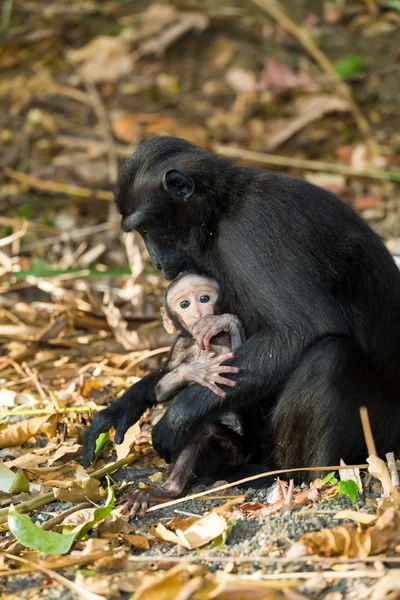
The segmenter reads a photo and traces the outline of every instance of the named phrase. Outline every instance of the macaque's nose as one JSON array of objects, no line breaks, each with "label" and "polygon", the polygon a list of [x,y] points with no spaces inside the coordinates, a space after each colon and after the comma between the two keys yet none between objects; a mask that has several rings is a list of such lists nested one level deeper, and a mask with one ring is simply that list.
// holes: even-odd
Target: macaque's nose
[{"label": "macaque's nose", "polygon": [[196,304],[193,311],[193,315],[197,318],[200,318],[202,316],[202,312],[199,306],[197,305]]}]

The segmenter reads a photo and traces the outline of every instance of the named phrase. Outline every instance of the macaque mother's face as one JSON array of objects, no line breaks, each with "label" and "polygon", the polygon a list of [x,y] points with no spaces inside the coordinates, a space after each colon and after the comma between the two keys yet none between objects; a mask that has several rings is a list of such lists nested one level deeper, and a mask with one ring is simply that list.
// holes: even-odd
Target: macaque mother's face
[{"label": "macaque mother's face", "polygon": [[184,277],[168,292],[167,301],[169,308],[180,320],[191,333],[194,325],[199,319],[207,315],[213,315],[215,311],[215,306],[218,299],[218,286],[213,280],[205,277],[194,275],[189,275]]}]

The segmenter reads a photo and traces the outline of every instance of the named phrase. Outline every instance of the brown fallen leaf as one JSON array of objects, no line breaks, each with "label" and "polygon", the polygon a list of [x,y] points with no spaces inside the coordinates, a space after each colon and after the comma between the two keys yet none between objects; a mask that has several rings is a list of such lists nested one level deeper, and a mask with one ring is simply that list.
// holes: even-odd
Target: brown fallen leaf
[{"label": "brown fallen leaf", "polygon": [[103,82],[116,81],[122,76],[132,72],[134,62],[130,49],[130,42],[122,37],[114,36],[98,36],[84,46],[78,49],[70,50],[67,54],[68,59],[75,64],[79,64],[79,70],[83,76],[97,83]]},{"label": "brown fallen leaf", "polygon": [[101,521],[96,525],[96,529],[101,536],[105,535],[124,534],[132,534],[135,532],[136,528],[130,525],[127,521],[116,514],[115,515],[113,511],[105,520]]},{"label": "brown fallen leaf", "polygon": [[[195,28],[198,31],[202,31],[208,26],[209,22],[208,16],[201,12],[178,12],[173,8],[168,12],[163,8],[167,5],[160,3],[154,3],[145,11],[144,16],[148,21],[153,23],[152,36],[144,38],[137,51],[137,56],[140,57],[152,55],[162,56],[171,45],[188,32]],[[154,24],[159,24],[158,32],[154,27]],[[160,24],[160,16],[164,18]]]},{"label": "brown fallen leaf", "polygon": [[140,535],[123,534],[122,537],[124,539],[130,544],[134,547],[139,549],[142,550],[148,550],[150,547],[149,539],[144,536]]},{"label": "brown fallen leaf", "polygon": [[[180,598],[191,598],[193,593],[203,585],[203,580],[199,575],[205,573],[203,568],[186,563],[182,563],[170,569],[165,573],[158,572],[156,575],[146,576],[141,586],[138,588],[133,596],[134,600],[170,600]],[[191,580],[191,575],[195,576]],[[195,580],[195,584],[191,583]]]},{"label": "brown fallen leaf", "polygon": [[[47,462],[47,458],[42,456],[38,456],[31,452],[29,452],[12,460],[4,461],[4,464],[9,468],[19,468],[32,470],[34,472],[36,471],[36,467],[41,464]],[[39,473],[41,470],[39,467]]]},{"label": "brown fallen leaf", "polygon": [[[89,500],[93,502],[97,502],[105,497],[106,493],[104,489],[101,487],[100,482],[94,478],[87,477],[86,479],[78,481],[73,481],[65,482],[62,487],[55,488],[54,491],[55,497],[60,500],[77,504]],[[47,481],[47,485],[51,485],[51,483]]]},{"label": "brown fallen leaf", "polygon": [[127,457],[140,433],[140,428],[139,421],[129,428],[125,434],[122,444],[114,444],[114,448],[117,456],[117,461]]},{"label": "brown fallen leaf", "polygon": [[383,491],[382,498],[389,498],[392,493],[392,483],[389,471],[386,464],[383,460],[378,457],[374,455],[370,455],[367,459],[369,466],[368,470],[371,475],[381,481],[383,487]]},{"label": "brown fallen leaf", "polygon": [[[214,512],[226,518],[229,516],[232,510],[232,507],[243,502],[245,498],[245,495],[241,495],[230,499],[223,504],[219,506],[213,508],[211,512]],[[260,507],[262,506],[260,503]]]},{"label": "brown fallen leaf", "polygon": [[192,516],[190,517],[184,518],[178,517],[174,517],[169,521],[165,524],[166,528],[167,528],[174,531],[178,529],[184,531],[190,526],[198,521],[200,517]]},{"label": "brown fallen leaf", "polygon": [[33,436],[39,434],[44,434],[49,438],[54,437],[56,433],[56,428],[59,417],[59,415],[55,414],[53,415],[47,415],[43,417],[37,417],[18,422],[8,426],[0,432],[0,448],[4,448],[12,446],[19,446],[25,443]]},{"label": "brown fallen leaf", "polygon": [[339,96],[324,94],[305,96],[299,99],[296,103],[296,110],[297,114],[293,118],[280,120],[268,131],[266,142],[266,150],[270,151],[274,150],[298,132],[309,124],[320,119],[325,115],[334,112],[345,112],[349,110],[349,104],[347,100]]},{"label": "brown fallen leaf", "polygon": [[58,448],[53,456],[48,460],[48,464],[51,465],[60,459],[67,455],[75,455],[81,450],[82,446],[81,444],[70,444],[64,443]]},{"label": "brown fallen leaf", "polygon": [[400,541],[400,517],[398,513],[395,509],[388,509],[377,519],[376,524],[366,529],[361,529],[354,525],[337,526],[331,529],[327,529],[317,532],[312,532],[303,534],[299,541],[307,547],[310,554],[317,554],[325,556],[363,557],[393,550]]},{"label": "brown fallen leaf", "polygon": [[338,512],[334,515],[334,519],[348,519],[352,520],[357,523],[365,525],[369,525],[377,520],[377,515],[361,512],[346,509]]}]

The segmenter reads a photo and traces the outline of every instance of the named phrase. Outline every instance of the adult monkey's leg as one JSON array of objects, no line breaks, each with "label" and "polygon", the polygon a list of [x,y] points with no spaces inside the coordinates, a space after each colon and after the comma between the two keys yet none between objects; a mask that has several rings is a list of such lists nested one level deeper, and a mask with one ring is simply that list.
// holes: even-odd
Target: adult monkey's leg
[{"label": "adult monkey's leg", "polygon": [[[323,339],[307,350],[298,366],[292,373],[280,396],[273,412],[271,421],[274,444],[274,462],[279,468],[338,465],[341,458],[348,462],[366,462],[367,452],[359,412],[360,406],[365,405],[368,410],[378,454],[397,449],[392,445],[399,441],[398,427],[400,412],[399,407],[390,405],[384,398],[378,384],[374,369],[365,353],[349,337],[331,336]],[[316,472],[296,476],[302,480],[315,478]]]}]

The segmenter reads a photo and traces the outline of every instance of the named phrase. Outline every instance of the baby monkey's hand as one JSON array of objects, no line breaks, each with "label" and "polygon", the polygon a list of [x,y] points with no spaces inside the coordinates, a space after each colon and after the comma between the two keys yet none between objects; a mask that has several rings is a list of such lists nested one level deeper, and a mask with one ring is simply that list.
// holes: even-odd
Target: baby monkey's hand
[{"label": "baby monkey's hand", "polygon": [[237,386],[236,382],[221,376],[221,374],[228,373],[239,373],[239,368],[230,366],[223,366],[222,363],[235,357],[235,353],[229,353],[216,357],[216,353],[210,353],[207,357],[179,366],[178,371],[183,381],[192,381],[207,387],[220,397],[225,398],[227,394],[215,384],[220,384],[232,387]]},{"label": "baby monkey's hand", "polygon": [[235,315],[229,314],[223,314],[221,315],[208,315],[198,320],[193,327],[193,334],[200,348],[201,349],[210,350],[210,340],[221,332],[226,332],[231,335],[232,350],[236,350],[241,344],[242,339],[241,324],[240,320]]}]

